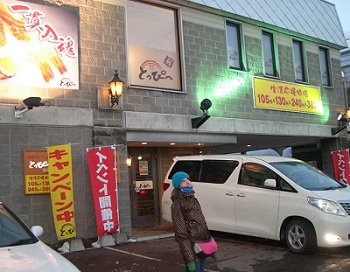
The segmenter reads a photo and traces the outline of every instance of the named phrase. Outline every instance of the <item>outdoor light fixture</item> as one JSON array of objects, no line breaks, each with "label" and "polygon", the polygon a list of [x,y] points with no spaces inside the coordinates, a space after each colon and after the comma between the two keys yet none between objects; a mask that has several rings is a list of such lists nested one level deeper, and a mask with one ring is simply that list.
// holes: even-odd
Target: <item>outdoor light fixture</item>
[{"label": "outdoor light fixture", "polygon": [[347,116],[344,114],[342,113],[338,115],[337,120],[341,122],[347,122]]},{"label": "outdoor light fixture", "polygon": [[109,91],[110,103],[110,107],[113,107],[115,104],[118,105],[119,101],[120,96],[121,97],[123,89],[124,82],[119,78],[117,69],[115,72],[113,79],[109,82],[110,87]]},{"label": "outdoor light fixture", "polygon": [[208,109],[212,106],[212,102],[208,99],[204,99],[200,104],[200,108],[203,112],[203,116],[199,117],[197,117],[191,118],[192,129],[193,128],[198,129],[204,122],[210,118],[210,115],[208,115]]},{"label": "outdoor light fixture", "polygon": [[208,109],[212,106],[212,102],[208,99],[204,99],[201,103],[200,105],[200,109],[203,111],[203,115],[207,115],[207,113]]},{"label": "outdoor light fixture", "polygon": [[29,110],[33,109],[33,107],[38,107],[43,106],[48,107],[50,106],[50,102],[46,101],[47,102],[42,102],[41,99],[41,97],[29,97],[24,100],[23,99],[23,104],[15,106],[15,118],[19,118],[19,119],[23,118],[23,114]]},{"label": "outdoor light fixture", "polygon": [[332,135],[336,135],[337,134],[343,130],[348,127],[349,123],[349,120],[346,114],[344,113],[340,113],[337,118],[339,126],[331,128]]},{"label": "outdoor light fixture", "polygon": [[132,164],[132,157],[128,157],[126,160],[127,165],[129,168]]}]

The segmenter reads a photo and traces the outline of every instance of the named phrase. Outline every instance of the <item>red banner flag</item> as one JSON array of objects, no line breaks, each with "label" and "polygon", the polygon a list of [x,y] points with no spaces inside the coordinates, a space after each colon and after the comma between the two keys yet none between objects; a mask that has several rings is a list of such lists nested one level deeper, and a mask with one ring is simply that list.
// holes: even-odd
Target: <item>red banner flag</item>
[{"label": "red banner flag", "polygon": [[97,230],[97,235],[102,236],[109,233],[113,233],[119,230],[119,225],[117,197],[116,174],[115,170],[116,166],[115,156],[113,147],[92,149],[87,151],[91,182],[94,201]]},{"label": "red banner flag", "polygon": [[333,164],[334,168],[335,178],[338,181],[342,181],[348,183],[346,184],[350,184],[350,176],[349,157],[349,149],[345,149],[347,150],[333,151],[332,154]]}]

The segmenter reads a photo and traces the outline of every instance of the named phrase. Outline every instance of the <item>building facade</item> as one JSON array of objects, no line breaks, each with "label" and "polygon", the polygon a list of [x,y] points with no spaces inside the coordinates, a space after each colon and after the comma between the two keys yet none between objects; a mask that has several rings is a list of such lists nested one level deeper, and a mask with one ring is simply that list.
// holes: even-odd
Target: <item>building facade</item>
[{"label": "building facade", "polygon": [[344,87],[346,91],[345,92],[345,96],[344,98],[347,104],[346,103],[346,108],[349,108],[349,98],[350,92],[349,88],[350,84],[350,51],[349,46],[348,48],[341,50],[341,67],[343,74]]},{"label": "building facade", "polygon": [[[1,61],[3,79],[0,86],[0,200],[13,208],[28,225],[39,224],[46,230],[42,240],[50,244],[56,241],[49,194],[26,195],[24,191],[23,150],[44,150],[50,146],[70,144],[72,151],[74,197],[77,238],[96,237],[96,223],[86,149],[113,145],[120,154],[120,180],[118,184],[120,231],[131,236],[133,227],[150,226],[161,223],[161,205],[162,181],[173,157],[177,155],[242,152],[270,148],[282,153],[285,148],[292,147],[294,156],[313,163],[333,176],[331,151],[349,147],[345,131],[332,135],[332,128],[337,127],[337,115],[346,111],[339,51],[347,46],[334,5],[322,0],[298,1],[291,7],[289,1],[273,1],[263,4],[258,1],[217,1],[207,4],[203,1],[125,1],[121,0],[85,1],[35,1],[36,5],[55,8],[63,12],[73,12],[77,21],[76,55],[79,60],[77,70],[79,85],[76,89],[22,83],[7,84],[8,69],[5,60]],[[118,104],[111,107],[108,95],[108,84],[116,69],[124,83],[123,91]],[[50,103],[49,107],[34,107],[17,119],[14,108],[28,97],[38,97]],[[200,102],[210,99],[211,107],[207,108]],[[131,167],[126,164],[127,158],[131,159]],[[27,69],[29,77],[32,71]]]}]

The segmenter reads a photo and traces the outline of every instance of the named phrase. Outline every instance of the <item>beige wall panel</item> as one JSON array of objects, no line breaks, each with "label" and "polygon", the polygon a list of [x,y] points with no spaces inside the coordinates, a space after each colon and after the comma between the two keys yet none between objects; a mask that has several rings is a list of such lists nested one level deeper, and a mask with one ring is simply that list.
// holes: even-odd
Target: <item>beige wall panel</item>
[{"label": "beige wall panel", "polygon": [[191,22],[192,23],[206,26],[222,30],[226,29],[225,28],[224,18],[211,14],[206,13],[192,9],[186,7],[182,7],[181,12],[182,10],[182,17],[183,21]]}]

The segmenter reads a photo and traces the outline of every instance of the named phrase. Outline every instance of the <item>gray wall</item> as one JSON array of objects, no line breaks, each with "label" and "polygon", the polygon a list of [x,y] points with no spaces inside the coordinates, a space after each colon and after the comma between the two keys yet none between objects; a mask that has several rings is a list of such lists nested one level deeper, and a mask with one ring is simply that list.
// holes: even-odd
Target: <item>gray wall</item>
[{"label": "gray wall", "polygon": [[[51,243],[57,242],[52,216],[50,199],[50,195],[24,195],[23,160],[23,149],[44,149],[49,146],[70,143],[72,148],[73,164],[74,200],[77,232],[78,238],[91,238],[96,236],[96,226],[90,181],[87,164],[86,149],[97,146],[116,145],[120,155],[122,171],[121,176],[121,182],[118,186],[119,194],[119,208],[121,231],[127,234],[131,233],[128,175],[126,163],[126,143],[121,110],[98,110],[97,92],[99,86],[106,86],[113,76],[114,70],[118,69],[120,77],[125,80],[126,73],[124,16],[125,12],[124,1],[83,1],[75,0],[61,2],[58,7],[54,3],[49,5],[71,10],[77,11],[79,22],[78,29],[79,33],[80,81],[80,90],[32,89],[24,87],[0,86],[0,200],[9,205],[29,226],[41,224],[44,228],[44,234],[41,238],[44,242]],[[14,119],[14,106],[29,96],[39,96],[52,105],[48,108],[36,108],[24,114],[22,119]],[[45,1],[39,1],[40,4],[49,4]]]},{"label": "gray wall", "polygon": [[[200,113],[199,106],[200,98],[209,98],[214,102],[209,114],[213,117],[236,118],[257,120],[286,121],[284,122],[315,124],[336,125],[336,120],[339,110],[344,110],[344,97],[341,78],[339,50],[330,48],[333,83],[334,87],[323,87],[321,83],[320,69],[318,52],[319,44],[314,42],[305,41],[307,68],[310,81],[305,85],[320,86],[322,101],[326,111],[323,116],[295,112],[260,109],[254,108],[254,100],[252,84],[252,77],[256,75],[261,76],[263,72],[263,64],[261,42],[261,28],[243,23],[243,29],[247,62],[247,71],[243,72],[229,69],[227,63],[227,58],[224,25],[224,17],[217,16],[209,22],[214,21],[213,26],[208,26],[205,19],[207,14],[196,11],[197,20],[189,18],[190,10],[185,9],[183,17],[183,36],[187,93],[174,93],[143,89],[128,89],[128,94],[125,98],[124,111],[150,112],[164,114],[175,114],[194,115]],[[295,82],[292,47],[292,37],[282,33],[275,32],[277,39],[278,55],[280,66],[280,78],[275,80]],[[226,78],[243,78],[243,84],[234,90],[227,89],[228,94],[221,97],[217,96],[213,89],[218,83]]]}]

